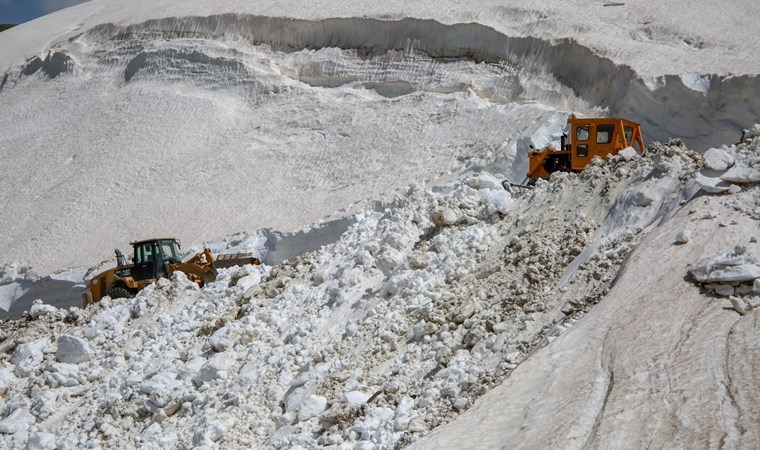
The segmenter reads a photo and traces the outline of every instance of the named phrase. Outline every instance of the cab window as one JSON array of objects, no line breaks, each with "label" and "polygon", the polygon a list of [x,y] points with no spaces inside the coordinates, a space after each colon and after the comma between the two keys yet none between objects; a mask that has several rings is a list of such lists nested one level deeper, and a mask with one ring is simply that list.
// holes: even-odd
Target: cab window
[{"label": "cab window", "polygon": [[588,126],[578,126],[576,132],[576,140],[579,141],[585,141],[589,139],[589,130]]},{"label": "cab window", "polygon": [[177,263],[181,262],[181,258],[177,246],[176,241],[167,240],[160,241],[161,248],[163,255],[164,260],[170,260],[173,262]]},{"label": "cab window", "polygon": [[614,130],[614,125],[597,125],[596,139],[596,143],[601,144],[607,144],[612,142],[612,137]]},{"label": "cab window", "polygon": [[147,263],[145,262],[153,261],[153,249],[151,243],[145,243],[138,246],[135,257],[136,258],[135,262],[138,264]]},{"label": "cab window", "polygon": [[632,139],[633,131],[633,127],[628,125],[624,125],[624,130],[627,146],[632,146],[633,144]]}]

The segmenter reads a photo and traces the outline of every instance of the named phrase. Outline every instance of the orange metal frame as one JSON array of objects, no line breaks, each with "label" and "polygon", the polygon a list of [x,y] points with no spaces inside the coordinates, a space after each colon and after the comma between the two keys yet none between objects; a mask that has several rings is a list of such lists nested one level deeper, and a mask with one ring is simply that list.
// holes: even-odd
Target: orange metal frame
[{"label": "orange metal frame", "polygon": [[541,150],[529,150],[529,169],[527,175],[528,180],[534,181],[539,178],[548,178],[552,172],[565,171],[580,172],[596,156],[603,158],[611,154],[615,154],[628,147],[633,147],[641,155],[645,150],[640,124],[621,118],[578,118],[571,116],[567,122],[570,128],[569,141],[563,149],[555,149],[549,146]]}]

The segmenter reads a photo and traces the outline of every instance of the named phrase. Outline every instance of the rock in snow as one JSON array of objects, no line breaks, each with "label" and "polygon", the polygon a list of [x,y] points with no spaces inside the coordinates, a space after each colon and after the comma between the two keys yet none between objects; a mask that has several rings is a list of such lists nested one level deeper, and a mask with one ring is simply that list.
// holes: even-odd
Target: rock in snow
[{"label": "rock in snow", "polygon": [[678,244],[684,244],[688,243],[691,237],[691,231],[687,229],[678,233],[675,238],[675,242]]}]

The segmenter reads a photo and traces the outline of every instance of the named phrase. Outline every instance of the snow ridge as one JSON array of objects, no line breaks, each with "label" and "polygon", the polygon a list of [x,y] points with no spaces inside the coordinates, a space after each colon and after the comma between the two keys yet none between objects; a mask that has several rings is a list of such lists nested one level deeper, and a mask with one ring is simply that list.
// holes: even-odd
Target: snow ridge
[{"label": "snow ridge", "polygon": [[[757,100],[760,84],[756,75],[722,76],[707,74],[665,75],[654,81],[641,79],[630,67],[617,64],[568,38],[551,40],[527,36],[508,36],[480,23],[446,24],[433,20],[406,18],[399,20],[382,20],[371,18],[339,18],[312,20],[233,14],[221,14],[202,17],[168,17],[126,26],[107,24],[98,25],[69,41],[83,41],[89,45],[139,36],[167,39],[200,38],[224,42],[242,39],[254,45],[268,45],[280,51],[329,48],[352,49],[367,57],[392,51],[420,52],[434,58],[467,58],[477,62],[502,63],[528,68],[555,77],[590,105],[606,109],[611,116],[624,116],[645,124],[648,136],[661,142],[672,136],[680,136],[686,143],[698,148],[723,143],[760,116],[760,105]],[[74,69],[74,61],[66,52],[52,51],[43,60],[36,56],[20,72],[28,76],[40,69],[52,78]],[[239,66],[239,63],[216,59],[198,52],[176,56],[190,61]],[[127,82],[151,57],[151,53],[139,53],[130,63],[124,75]],[[222,67],[223,71],[239,76],[244,67]],[[742,105],[727,110],[725,105]],[[172,49],[161,52],[171,54]]]}]

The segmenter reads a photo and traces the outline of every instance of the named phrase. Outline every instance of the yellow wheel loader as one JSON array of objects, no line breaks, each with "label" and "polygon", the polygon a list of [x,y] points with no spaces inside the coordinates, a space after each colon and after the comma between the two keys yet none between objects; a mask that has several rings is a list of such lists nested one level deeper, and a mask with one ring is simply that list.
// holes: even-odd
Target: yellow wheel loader
[{"label": "yellow wheel loader", "polygon": [[548,146],[541,150],[531,148],[528,153],[529,165],[526,177],[522,184],[514,184],[504,180],[503,184],[506,190],[508,185],[522,187],[528,187],[525,183],[533,184],[538,178],[547,178],[553,173],[558,171],[573,172],[581,172],[592,159],[596,156],[603,158],[611,154],[615,154],[628,147],[633,147],[639,155],[645,151],[643,137],[640,124],[623,118],[577,118],[572,114],[567,121],[570,133],[570,140],[566,134],[562,135],[560,149]]},{"label": "yellow wheel loader", "polygon": [[218,268],[249,264],[259,265],[261,261],[250,253],[226,254],[214,258],[208,247],[183,263],[179,252],[180,244],[176,238],[156,238],[131,242],[134,252],[131,264],[128,264],[125,257],[118,249],[116,250],[117,266],[92,277],[89,284],[89,289],[82,294],[84,306],[97,302],[106,295],[112,298],[131,298],[142,289],[162,277],[171,277],[174,272],[180,271],[186,274],[187,278],[201,286],[215,280]]}]

